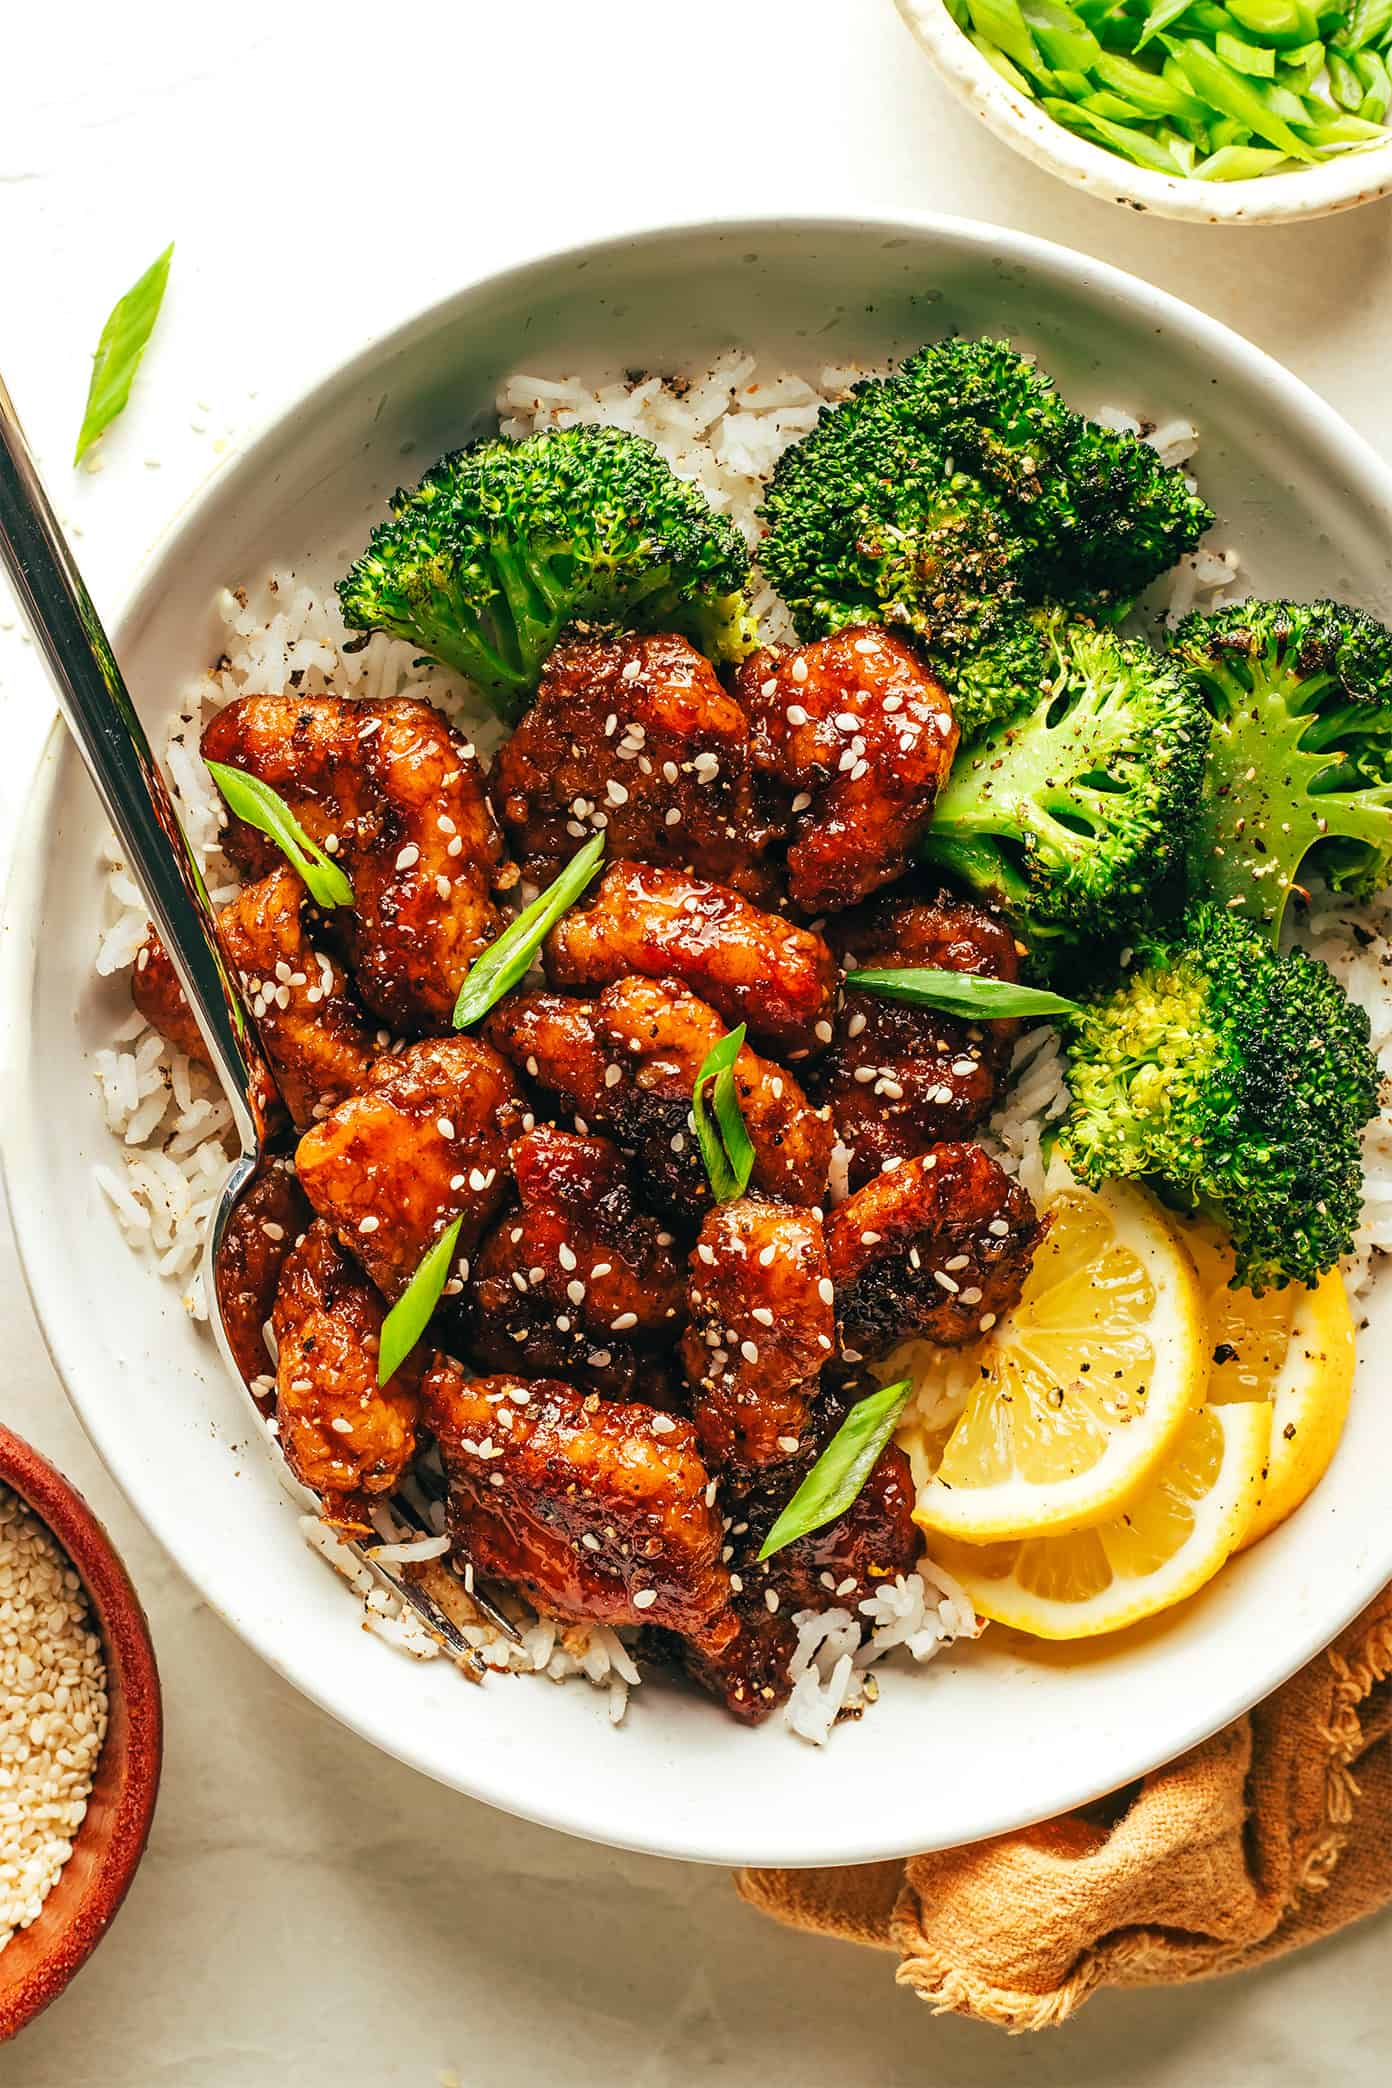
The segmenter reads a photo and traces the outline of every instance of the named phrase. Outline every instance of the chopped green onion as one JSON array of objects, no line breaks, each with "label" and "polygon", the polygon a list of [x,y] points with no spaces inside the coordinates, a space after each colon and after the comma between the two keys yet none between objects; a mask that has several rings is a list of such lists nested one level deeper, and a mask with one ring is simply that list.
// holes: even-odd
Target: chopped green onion
[{"label": "chopped green onion", "polygon": [[232,814],[271,839],[293,865],[318,906],[330,909],[354,904],[353,885],[343,869],[307,834],[288,805],[273,788],[252,775],[211,759],[205,764]]},{"label": "chopped green onion", "polygon": [[420,1340],[437,1306],[451,1269],[463,1219],[462,1211],[426,1252],[404,1292],[384,1318],[380,1335],[377,1374],[378,1387],[385,1386]]},{"label": "chopped green onion", "polygon": [[1154,37],[1185,14],[1190,4],[1190,0],[1158,0],[1158,4],[1152,8],[1145,21],[1135,48],[1138,50],[1145,47]]},{"label": "chopped green onion", "polygon": [[459,992],[452,1018],[455,1030],[477,1023],[528,972],[533,958],[555,923],[578,900],[600,865],[605,844],[602,832],[581,848],[550,886],[525,908],[470,966]]},{"label": "chopped green onion", "polygon": [[1080,1014],[1080,1004],[1057,994],[991,976],[947,969],[911,968],[854,970],[846,975],[845,986],[914,1005],[991,1019]]},{"label": "chopped green onion", "polygon": [[758,1554],[761,1562],[797,1539],[838,1519],[854,1503],[895,1429],[915,1389],[911,1381],[904,1379],[856,1402],[773,1525]]},{"label": "chopped green onion", "polygon": [[1284,164],[1286,156],[1272,149],[1228,144],[1221,147],[1195,168],[1197,177],[1212,180],[1236,180],[1254,178],[1271,171],[1275,165]]},{"label": "chopped green onion", "polygon": [[1328,68],[1331,92],[1337,104],[1349,113],[1356,113],[1360,107],[1366,92],[1362,79],[1349,58],[1341,52],[1331,48],[1328,54]]},{"label": "chopped green onion", "polygon": [[1359,0],[1351,7],[1294,0],[1113,0],[954,0],[951,12],[978,51],[1015,90],[1036,99],[1047,116],[1095,144],[1173,179],[1235,180],[1257,178],[1385,140],[1392,122],[1392,0]]},{"label": "chopped green onion", "polygon": [[[727,1202],[743,1194],[751,1177],[755,1155],[744,1121],[733,1069],[745,1042],[746,1027],[743,1023],[725,1035],[706,1055],[693,1087],[692,1119],[711,1189],[718,1202]],[[705,1087],[713,1081],[714,1123],[705,1102]]]},{"label": "chopped green onion", "polygon": [[95,353],[87,400],[74,455],[74,464],[80,463],[87,450],[127,405],[132,383],[162,305],[174,249],[172,242],[132,287],[116,303],[104,324]]},{"label": "chopped green onion", "polygon": [[1244,39],[1220,31],[1215,40],[1216,55],[1234,69],[1252,77],[1268,80],[1274,79],[1276,70],[1276,54],[1273,48],[1253,44]]}]

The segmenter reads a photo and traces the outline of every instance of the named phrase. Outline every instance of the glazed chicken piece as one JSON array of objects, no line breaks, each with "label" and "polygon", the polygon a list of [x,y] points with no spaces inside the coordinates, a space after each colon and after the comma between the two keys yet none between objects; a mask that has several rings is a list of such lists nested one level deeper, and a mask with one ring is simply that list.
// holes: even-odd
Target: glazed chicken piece
[{"label": "glazed chicken piece", "polygon": [[853,905],[903,873],[953,761],[959,736],[950,698],[908,645],[877,625],[845,629],[778,658],[759,654],[741,670],[737,687],[752,724],[754,763],[777,797],[785,798],[792,831],[786,859],[791,903],[809,916]]},{"label": "glazed chicken piece", "polygon": [[746,1022],[752,1039],[794,1061],[831,1042],[837,971],[827,944],[819,937],[749,903],[736,892],[685,873],[645,864],[625,862],[609,865],[590,898],[561,918],[546,942],[544,956],[549,982],[567,991],[591,991],[631,974],[677,980],[724,1016],[730,1026]]},{"label": "glazed chicken piece", "polygon": [[776,882],[761,860],[771,835],[756,819],[750,771],[749,728],[743,711],[722,687],[709,663],[680,635],[578,637],[555,648],[547,662],[535,701],[497,757],[490,779],[491,800],[525,875],[539,885],[548,884],[594,831],[605,831],[607,857],[690,868],[756,899],[768,898]]},{"label": "glazed chicken piece", "polygon": [[[838,1010],[832,1047],[818,1062],[810,1084],[817,1099],[830,1105],[839,1140],[849,1151],[849,1182],[856,1189],[879,1173],[886,1161],[912,1158],[944,1140],[961,1138],[987,1116],[1001,1092],[1019,1023],[1013,1020],[971,1022],[946,1013],[847,989]],[[895,892],[836,919],[827,931],[846,969],[926,968],[978,973],[1014,982],[1018,976],[1018,949],[1012,934],[998,918],[945,892],[930,900]]]},{"label": "glazed chicken piece", "polygon": [[[364,702],[288,695],[241,697],[213,716],[202,736],[203,755],[255,775],[283,796],[310,837],[338,860],[353,882],[354,904],[326,915],[325,932],[339,948],[365,1004],[394,1032],[412,1035],[446,1028],[469,962],[498,934],[500,924],[492,894],[515,879],[515,869],[504,867],[503,846],[474,754],[430,703],[409,697]],[[228,854],[244,874],[258,878],[283,861],[274,842],[233,817],[223,838]]]},{"label": "glazed chicken piece", "polygon": [[510,1157],[519,1206],[500,1219],[477,1252],[461,1303],[462,1339],[469,1357],[481,1369],[565,1379],[617,1399],[645,1396],[642,1382],[660,1349],[670,1347],[685,1316],[685,1290],[668,1234],[634,1203],[619,1150],[605,1138],[583,1137],[542,1124],[515,1142]]},{"label": "glazed chicken piece", "polygon": [[[515,993],[499,1004],[486,1021],[489,1040],[584,1126],[605,1131],[628,1156],[639,1202],[681,1222],[696,1224],[713,1201],[691,1122],[692,1089],[707,1054],[726,1032],[719,1015],[674,981],[631,977],[614,982],[593,1003],[545,993]],[[832,1139],[829,1121],[812,1109],[794,1076],[743,1047],[733,1068],[745,1123],[755,1152],[752,1186],[764,1196],[793,1203],[816,1204],[825,1192]]]},{"label": "glazed chicken piece", "polygon": [[271,1317],[283,1265],[314,1218],[288,1159],[273,1159],[265,1163],[231,1211],[220,1245],[216,1277],[225,1330],[242,1378],[261,1401],[268,1398],[274,1387],[273,1363],[263,1330]]},{"label": "glazed chicken piece", "polygon": [[383,1388],[377,1384],[378,1349],[384,1314],[382,1300],[335,1238],[329,1224],[314,1222],[284,1263],[271,1321],[278,1346],[275,1411],[280,1443],[294,1476],[322,1498],[327,1519],[346,1535],[366,1535],[372,1530],[364,1497],[393,1492],[415,1453],[420,1369],[408,1359]]},{"label": "glazed chicken piece", "polygon": [[719,1558],[724,1541],[723,1520],[689,1423],[639,1403],[620,1404],[554,1380],[527,1381],[507,1374],[470,1380],[456,1362],[437,1356],[424,1381],[424,1406],[450,1480],[449,1519],[454,1546],[479,1576],[516,1587],[544,1614],[612,1624],[664,1625],[715,1655],[735,1633],[728,1576]]},{"label": "glazed chicken piece", "polygon": [[692,1417],[703,1454],[712,1467],[784,1465],[801,1450],[804,1428],[834,1343],[833,1291],[819,1214],[748,1197],[721,1204],[708,1214],[690,1259],[689,1324],[682,1343],[682,1360],[693,1391]]},{"label": "glazed chicken piece", "polygon": [[[363,1083],[377,1053],[373,1036],[339,966],[309,944],[303,917],[308,895],[296,872],[286,864],[243,890],[218,915],[222,946],[246,993],[267,1060],[294,1125],[301,1131]],[[136,1005],[170,1042],[206,1067],[207,1053],[167,952],[153,927],[137,958],[131,991]]]},{"label": "glazed chicken piece", "polygon": [[509,1183],[508,1148],[521,1131],[523,1108],[510,1066],[486,1044],[461,1036],[422,1042],[377,1062],[362,1090],[346,1100],[301,1139],[295,1159],[301,1185],[318,1215],[327,1220],[389,1301],[399,1298],[429,1247],[457,1215],[463,1217],[457,1253],[466,1260],[505,1200]]},{"label": "glazed chicken piece", "polygon": [[828,1248],[843,1358],[848,1364],[884,1356],[901,1341],[916,1336],[950,1348],[973,1341],[1018,1300],[1044,1228],[1026,1191],[980,1145],[950,1142],[882,1173],[836,1208],[828,1228]]},{"label": "glazed chicken piece", "polygon": [[882,1453],[850,1508],[838,1520],[794,1541],[761,1564],[757,1555],[766,1536],[808,1469],[844,1420],[849,1407],[835,1392],[825,1392],[816,1405],[805,1449],[795,1468],[769,1472],[739,1503],[727,1541],[735,1546],[730,1578],[738,1631],[716,1655],[687,1645],[681,1653],[690,1674],[737,1718],[751,1725],[760,1723],[792,1693],[788,1667],[797,1645],[796,1615],[842,1607],[860,1622],[859,1606],[882,1582],[913,1572],[922,1549],[922,1537],[912,1519],[915,1493],[907,1457],[892,1443]]}]

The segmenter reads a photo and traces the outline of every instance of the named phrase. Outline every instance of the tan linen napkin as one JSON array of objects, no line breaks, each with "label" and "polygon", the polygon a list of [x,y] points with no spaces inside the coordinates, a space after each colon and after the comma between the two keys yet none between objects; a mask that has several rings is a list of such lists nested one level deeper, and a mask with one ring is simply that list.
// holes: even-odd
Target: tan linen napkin
[{"label": "tan linen napkin", "polygon": [[1335,1643],[1255,1710],[1188,1754],[1100,1805],[969,1847],[869,1865],[819,1870],[744,1870],[735,1881],[745,1900],[792,1926],[898,1951],[897,1977],[939,2012],[951,2010],[1021,2031],[1063,2022],[1099,1987],[1175,1982],[1243,1969],[1328,1934],[1392,1900],[1392,1590],[1390,1586]]}]

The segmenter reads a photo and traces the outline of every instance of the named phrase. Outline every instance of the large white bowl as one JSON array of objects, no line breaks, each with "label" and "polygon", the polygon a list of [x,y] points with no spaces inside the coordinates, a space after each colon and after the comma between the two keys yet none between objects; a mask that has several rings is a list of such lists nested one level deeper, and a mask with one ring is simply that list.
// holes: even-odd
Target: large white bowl
[{"label": "large white bowl", "polygon": [[1055,122],[1037,102],[1008,84],[960,29],[942,0],[896,0],[898,11],[958,100],[1009,146],[1045,170],[1096,197],[1136,210],[1193,222],[1258,225],[1284,224],[1327,215],[1378,199],[1392,191],[1392,130],[1386,142],[1312,166],[1239,182],[1213,182],[1167,175],[1142,167]]},{"label": "large white bowl", "polygon": [[[919,1671],[887,1674],[879,1706],[818,1753],[790,1737],[778,1719],[751,1735],[697,1696],[650,1679],[616,1731],[597,1693],[518,1678],[472,1690],[442,1663],[417,1666],[364,1633],[355,1601],[306,1549],[243,1400],[169,1289],[128,1254],[88,1170],[111,1155],[88,1060],[126,1010],[125,985],[94,980],[102,822],[75,753],[55,734],[36,777],[13,879],[5,969],[4,1107],[10,1188],[24,1264],[56,1364],[93,1439],[133,1503],[218,1613],[297,1687],[385,1750],[488,1802],[595,1839],[696,1859],[801,1864],[862,1860],[980,1837],[1042,1817],[1127,1782],[1240,1713],[1323,1645],[1392,1574],[1385,1476],[1392,1464],[1392,1401],[1378,1360],[1390,1297],[1377,1297],[1349,1427],[1331,1473],[1298,1516],[1166,1625],[1072,1659],[993,1633]],[[158,723],[215,644],[209,606],[220,583],[280,566],[323,579],[338,573],[392,486],[486,423],[498,378],[512,368],[594,373],[691,364],[736,341],[808,370],[853,358],[875,363],[950,328],[1003,330],[1036,347],[1079,405],[1122,400],[1203,421],[1202,481],[1258,587],[1385,600],[1392,554],[1392,480],[1369,449],[1315,396],[1235,335],[1135,280],[1067,251],[981,225],[923,220],[728,224],[662,231],[547,258],[467,288],[329,375],[184,514],[116,628],[118,650],[149,721]]]}]

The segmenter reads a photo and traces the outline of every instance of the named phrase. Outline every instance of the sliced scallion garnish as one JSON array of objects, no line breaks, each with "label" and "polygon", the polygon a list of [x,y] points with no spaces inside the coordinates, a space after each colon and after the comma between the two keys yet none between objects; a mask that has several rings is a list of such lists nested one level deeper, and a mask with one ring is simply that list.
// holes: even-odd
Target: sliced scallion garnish
[{"label": "sliced scallion garnish", "polygon": [[462,1224],[463,1213],[456,1217],[424,1255],[404,1293],[387,1314],[381,1328],[377,1375],[379,1387],[385,1386],[420,1340],[440,1298],[449,1275]]},{"label": "sliced scallion garnish", "polygon": [[855,1403],[774,1524],[757,1555],[762,1561],[797,1539],[841,1517],[854,1502],[891,1437],[915,1389],[911,1381],[903,1379]]},{"label": "sliced scallion garnish", "polygon": [[578,900],[598,868],[604,852],[604,835],[599,833],[583,847],[547,889],[531,902],[472,964],[462,984],[453,1013],[453,1028],[463,1029],[479,1021],[495,1003],[525,976],[537,951],[559,918]]},{"label": "sliced scallion garnish", "polygon": [[1017,1017],[1036,1018],[1080,1013],[1079,1003],[1055,993],[986,975],[939,969],[910,967],[906,968],[855,970],[846,975],[845,987],[920,1006],[986,1019]]},{"label": "sliced scallion garnish", "polygon": [[307,834],[287,804],[273,788],[252,775],[211,759],[206,765],[231,813],[272,840],[292,864],[318,906],[330,909],[354,904],[353,885],[343,869]]},{"label": "sliced scallion garnish", "polygon": [[[697,1139],[713,1194],[718,1202],[729,1201],[743,1194],[752,1174],[755,1152],[743,1119],[733,1070],[745,1040],[747,1026],[740,1024],[712,1047],[703,1062],[693,1087],[692,1113]],[[713,1082],[714,1121],[706,1103],[705,1090]]]},{"label": "sliced scallion garnish", "polygon": [[88,448],[123,410],[128,400],[132,383],[157,318],[165,292],[174,248],[172,242],[132,287],[117,301],[104,324],[94,356],[87,400],[74,455],[74,464],[80,463]]}]

